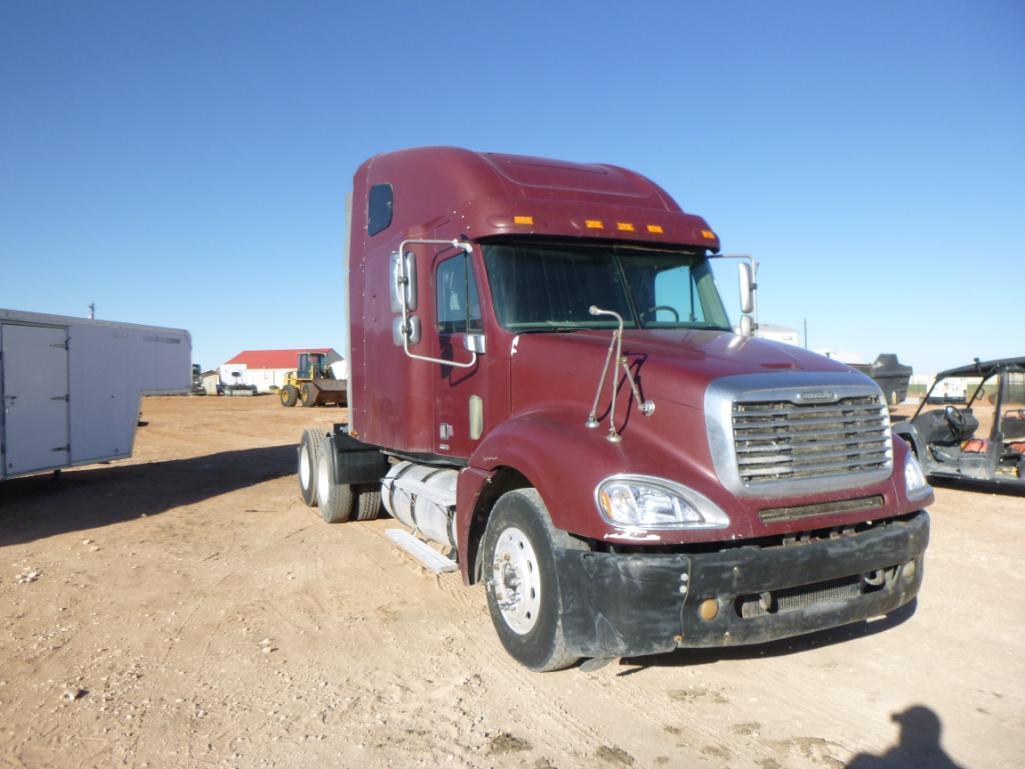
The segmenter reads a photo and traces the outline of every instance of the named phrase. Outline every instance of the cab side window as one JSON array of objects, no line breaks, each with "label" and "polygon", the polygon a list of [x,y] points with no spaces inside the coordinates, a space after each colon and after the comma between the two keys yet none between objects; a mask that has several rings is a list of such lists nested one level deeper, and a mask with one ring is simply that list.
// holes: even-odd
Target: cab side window
[{"label": "cab side window", "polygon": [[371,237],[391,225],[393,213],[393,191],[390,183],[371,186],[368,197],[368,212],[367,232]]},{"label": "cab side window", "polygon": [[464,252],[439,263],[436,274],[436,298],[437,327],[440,333],[462,333],[482,331],[480,308],[472,264]]}]

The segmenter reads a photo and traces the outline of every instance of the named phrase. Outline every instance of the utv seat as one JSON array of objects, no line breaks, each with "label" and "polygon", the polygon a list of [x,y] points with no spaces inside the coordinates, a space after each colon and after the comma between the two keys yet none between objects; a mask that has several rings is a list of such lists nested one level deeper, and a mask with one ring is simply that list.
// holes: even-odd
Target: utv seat
[{"label": "utv seat", "polygon": [[1016,409],[1005,413],[1001,428],[1005,439],[1014,438],[1025,438],[1025,415],[1021,409]]},{"label": "utv seat", "polygon": [[944,464],[957,466],[962,452],[958,445],[944,445],[932,443],[928,445],[928,449],[936,461]]}]

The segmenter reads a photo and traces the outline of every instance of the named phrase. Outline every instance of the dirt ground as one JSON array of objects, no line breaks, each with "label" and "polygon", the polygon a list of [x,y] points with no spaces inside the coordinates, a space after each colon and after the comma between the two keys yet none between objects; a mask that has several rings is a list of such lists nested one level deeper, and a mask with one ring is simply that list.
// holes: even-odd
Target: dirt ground
[{"label": "dirt ground", "polygon": [[887,619],[764,647],[618,661],[593,672],[576,669],[538,676],[520,668],[505,655],[490,625],[481,588],[464,588],[457,574],[434,577],[393,547],[383,534],[393,521],[327,525],[298,498],[294,445],[303,427],[338,420],[341,409],[282,409],[274,398],[147,398],[133,460],[65,472],[60,482],[38,477],[0,483],[0,767],[524,767],[538,769],[651,767],[919,769],[1025,767],[1025,497],[939,488],[923,589],[916,609]]}]

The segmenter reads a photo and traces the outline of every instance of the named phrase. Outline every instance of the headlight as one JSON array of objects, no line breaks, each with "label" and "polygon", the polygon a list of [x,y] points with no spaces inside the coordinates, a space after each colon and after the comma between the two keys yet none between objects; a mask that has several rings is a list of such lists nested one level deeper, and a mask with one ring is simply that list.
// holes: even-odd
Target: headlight
[{"label": "headlight", "polygon": [[905,472],[904,470],[907,498],[912,499],[921,498],[927,496],[932,491],[919,464],[912,454],[908,453],[905,463]]},{"label": "headlight", "polygon": [[644,476],[614,476],[604,480],[596,490],[596,501],[602,516],[611,523],[620,526],[658,529],[671,528],[701,529],[722,528],[729,526],[729,518],[723,511],[706,497],[693,490],[667,480]]}]

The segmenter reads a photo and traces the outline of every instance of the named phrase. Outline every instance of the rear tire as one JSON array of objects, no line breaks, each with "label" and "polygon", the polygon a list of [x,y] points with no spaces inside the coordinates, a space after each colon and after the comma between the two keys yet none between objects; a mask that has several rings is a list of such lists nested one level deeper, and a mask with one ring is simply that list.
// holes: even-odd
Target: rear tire
[{"label": "rear tire", "polygon": [[298,476],[301,496],[305,504],[310,507],[317,505],[317,473],[320,445],[325,437],[325,431],[320,428],[307,428],[303,433],[298,452]]},{"label": "rear tire", "polygon": [[553,544],[567,536],[555,529],[543,501],[535,489],[526,488],[507,492],[496,502],[485,531],[483,549],[483,574],[489,611],[500,641],[510,655],[528,669],[539,672],[559,670],[575,664],[579,658],[568,651],[561,615],[561,599]]},{"label": "rear tire", "polygon": [[352,519],[357,501],[352,485],[336,483],[333,458],[334,446],[330,437],[324,437],[319,444],[317,471],[317,499],[322,517],[326,523],[340,523]]},{"label": "rear tire", "polygon": [[278,391],[282,406],[287,407],[293,407],[298,400],[299,394],[297,388],[290,384],[283,387]]},{"label": "rear tire", "polygon": [[312,407],[316,405],[319,392],[317,387],[310,382],[306,382],[301,387],[300,394],[302,407]]},{"label": "rear tire", "polygon": [[379,487],[370,487],[370,488],[359,492],[356,514],[356,520],[362,521],[373,520],[377,519],[380,515],[381,509],[381,493]]}]

